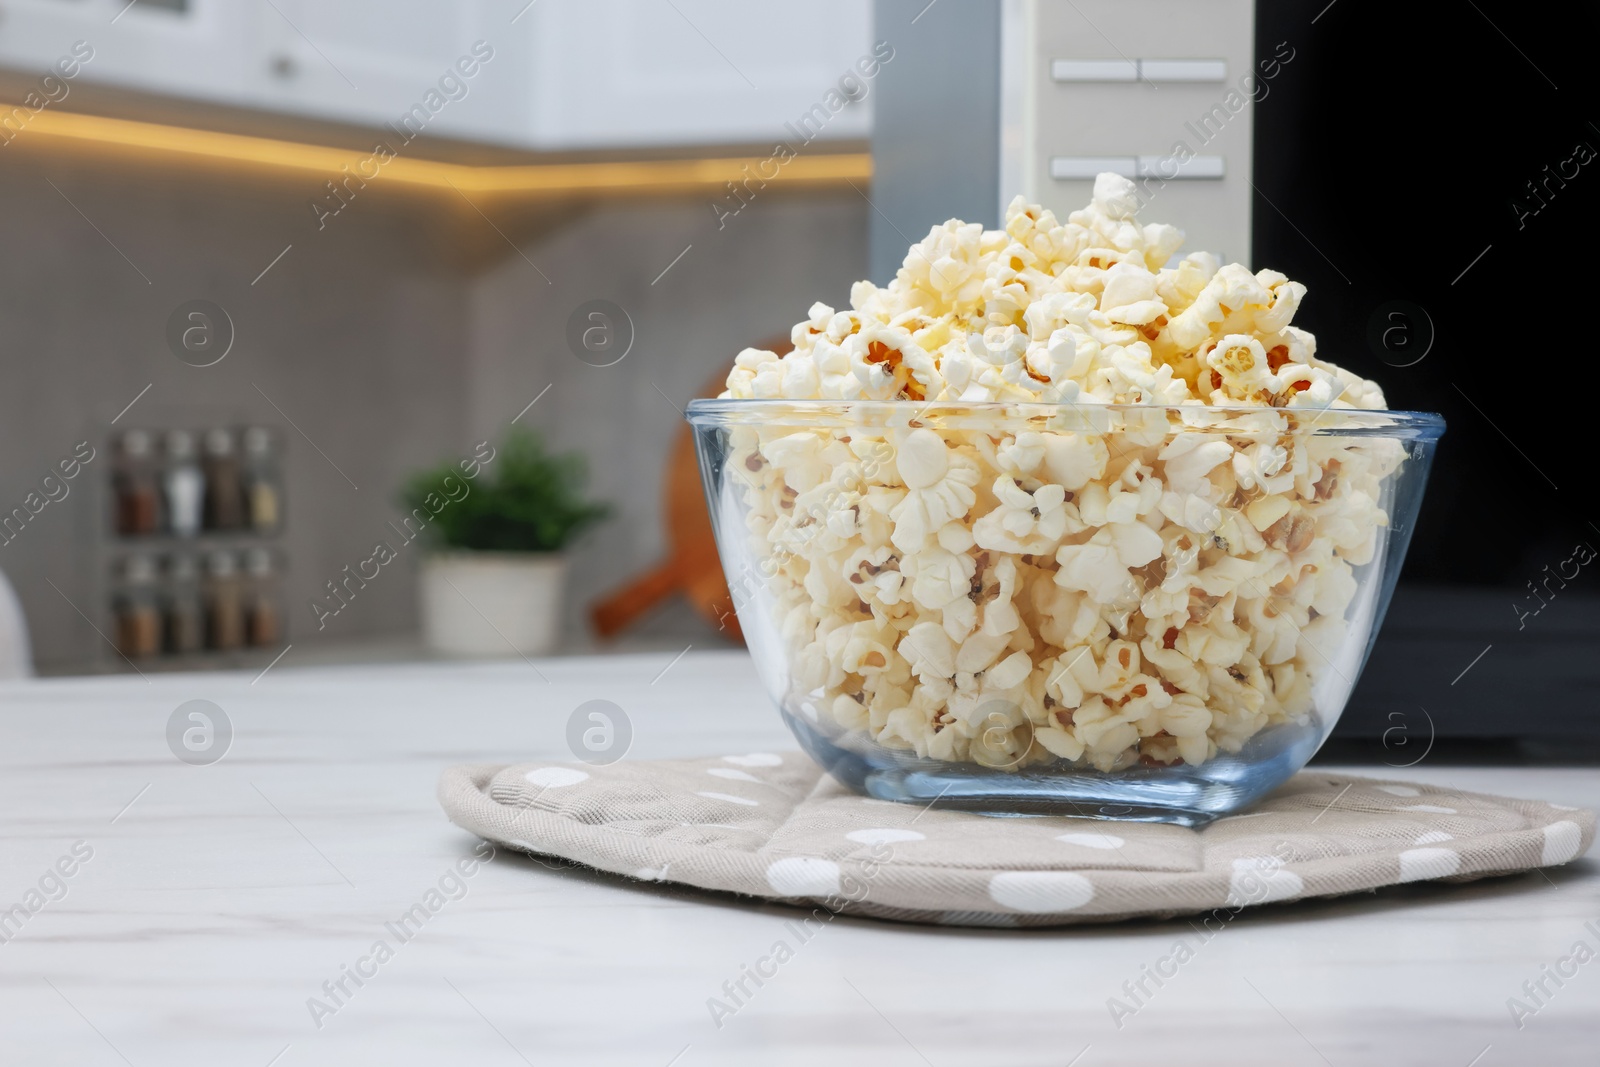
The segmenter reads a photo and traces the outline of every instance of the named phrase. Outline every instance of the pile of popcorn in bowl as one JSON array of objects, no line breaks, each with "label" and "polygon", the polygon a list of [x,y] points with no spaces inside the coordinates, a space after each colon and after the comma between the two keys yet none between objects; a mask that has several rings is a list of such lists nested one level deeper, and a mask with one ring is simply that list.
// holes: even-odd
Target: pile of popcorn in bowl
[{"label": "pile of popcorn in bowl", "polygon": [[739,354],[721,399],[692,406],[723,557],[742,622],[781,704],[842,745],[994,770],[1201,767],[1272,727],[1299,724],[1324,738],[1358,673],[1405,543],[1390,544],[1396,488],[1416,471],[1402,504],[1414,512],[1438,420],[1388,412],[1379,386],[1317,357],[1314,336],[1291,325],[1306,288],[1271,270],[1253,272],[1200,251],[1174,260],[1183,236],[1171,225],[1137,223],[1133,183],[1102,173],[1089,206],[1062,219],[1018,197],[998,231],[950,220],[912,247],[890,285],[855,284],[847,311],[814,304],[785,355],[749,348]]}]

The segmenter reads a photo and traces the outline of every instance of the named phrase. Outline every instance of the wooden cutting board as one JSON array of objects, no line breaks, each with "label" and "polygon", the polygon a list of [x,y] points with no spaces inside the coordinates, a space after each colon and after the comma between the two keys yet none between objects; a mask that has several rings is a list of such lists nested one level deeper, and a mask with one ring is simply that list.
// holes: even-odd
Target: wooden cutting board
[{"label": "wooden cutting board", "polygon": [[[673,594],[682,594],[703,617],[733,639],[743,640],[722,569],[705,500],[692,429],[686,422],[676,435],[664,472],[663,510],[670,555],[665,560],[623,584],[591,607],[591,620],[600,637],[615,637]],[[697,397],[715,397],[725,389],[726,368],[704,384]],[[787,338],[769,340],[760,346],[783,355],[793,348]]]}]

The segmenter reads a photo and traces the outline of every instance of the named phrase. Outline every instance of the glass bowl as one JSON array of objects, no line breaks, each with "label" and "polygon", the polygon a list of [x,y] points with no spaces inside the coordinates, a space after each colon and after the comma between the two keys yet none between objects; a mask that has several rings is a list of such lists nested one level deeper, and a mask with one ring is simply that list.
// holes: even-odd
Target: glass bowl
[{"label": "glass bowl", "polygon": [[1399,572],[1443,422],[1437,414],[1343,409],[1173,407],[883,401],[695,400],[688,408],[717,542],[741,627],[763,682],[802,747],[839,782],[872,797],[994,813],[1074,815],[1198,825],[1244,808],[1298,772],[1331,732],[1366,660]]}]

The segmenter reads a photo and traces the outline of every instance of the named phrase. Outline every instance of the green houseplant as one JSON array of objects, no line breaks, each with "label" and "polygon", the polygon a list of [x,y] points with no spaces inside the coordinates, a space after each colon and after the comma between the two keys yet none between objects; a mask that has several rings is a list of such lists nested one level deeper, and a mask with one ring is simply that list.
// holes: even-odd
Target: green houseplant
[{"label": "green houseplant", "polygon": [[474,458],[419,471],[406,482],[400,497],[411,515],[406,525],[425,522],[426,553],[421,568],[419,591],[423,633],[431,650],[460,658],[544,654],[556,647],[566,563],[565,549],[577,535],[608,516],[610,508],[585,496],[586,469],[581,455],[548,453],[535,433],[515,429],[497,449],[481,444]]}]

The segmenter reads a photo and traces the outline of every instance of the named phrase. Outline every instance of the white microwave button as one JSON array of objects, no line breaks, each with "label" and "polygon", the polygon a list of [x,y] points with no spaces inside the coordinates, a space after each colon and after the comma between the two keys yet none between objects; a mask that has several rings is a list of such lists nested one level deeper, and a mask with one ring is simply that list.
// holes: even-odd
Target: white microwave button
[{"label": "white microwave button", "polygon": [[1138,176],[1138,161],[1134,156],[1102,157],[1057,156],[1050,160],[1050,171],[1052,178],[1059,180],[1093,180],[1099,173],[1108,171],[1132,179]]},{"label": "white microwave button", "polygon": [[1142,59],[1138,61],[1141,80],[1152,82],[1224,82],[1227,75],[1226,61],[1219,59]]},{"label": "white microwave button", "polygon": [[1175,156],[1142,155],[1137,158],[1137,176],[1167,180],[1220,179],[1225,176],[1224,157],[1212,155],[1195,155],[1180,163]]},{"label": "white microwave button", "polygon": [[1051,78],[1059,82],[1135,82],[1139,80],[1138,61],[1118,59],[1057,59],[1051,63]]}]

